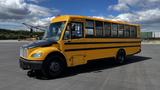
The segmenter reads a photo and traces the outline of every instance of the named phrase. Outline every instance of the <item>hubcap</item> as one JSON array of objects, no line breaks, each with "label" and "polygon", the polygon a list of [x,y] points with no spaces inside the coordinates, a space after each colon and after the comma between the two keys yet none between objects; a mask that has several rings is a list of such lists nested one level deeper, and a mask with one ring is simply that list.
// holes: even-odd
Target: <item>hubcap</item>
[{"label": "hubcap", "polygon": [[55,62],[52,62],[50,66],[50,70],[54,72],[56,72],[60,70],[60,66],[59,63]]}]

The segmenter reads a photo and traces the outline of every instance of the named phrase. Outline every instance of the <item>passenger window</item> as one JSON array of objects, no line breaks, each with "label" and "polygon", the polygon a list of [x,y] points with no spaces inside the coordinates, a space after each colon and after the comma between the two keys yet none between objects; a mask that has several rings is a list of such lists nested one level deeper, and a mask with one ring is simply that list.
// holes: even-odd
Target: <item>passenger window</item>
[{"label": "passenger window", "polygon": [[117,34],[118,27],[118,24],[112,24],[111,36],[113,37],[117,37],[118,32]]},{"label": "passenger window", "polygon": [[130,26],[129,25],[125,25],[124,33],[124,37],[130,37]]},{"label": "passenger window", "polygon": [[104,36],[106,37],[110,37],[111,33],[111,23],[104,23]]},{"label": "passenger window", "polygon": [[96,37],[103,37],[103,22],[98,21],[97,20],[95,24],[96,24],[95,28],[96,26]]},{"label": "passenger window", "polygon": [[87,32],[86,31],[87,37],[91,37],[94,36],[94,29],[92,28],[86,28]]},{"label": "passenger window", "polygon": [[131,26],[130,31],[130,36],[133,38],[137,37],[136,32],[136,27],[135,26]]},{"label": "passenger window", "polygon": [[83,36],[83,24],[82,23],[78,23],[72,22],[70,26],[71,28],[71,34],[72,38],[82,38]]},{"label": "passenger window", "polygon": [[118,33],[118,37],[124,37],[124,26],[125,25],[121,24],[120,23]]},{"label": "passenger window", "polygon": [[93,37],[94,37],[94,21],[88,20],[86,20],[86,27],[85,25],[86,33],[86,37],[90,38]]}]

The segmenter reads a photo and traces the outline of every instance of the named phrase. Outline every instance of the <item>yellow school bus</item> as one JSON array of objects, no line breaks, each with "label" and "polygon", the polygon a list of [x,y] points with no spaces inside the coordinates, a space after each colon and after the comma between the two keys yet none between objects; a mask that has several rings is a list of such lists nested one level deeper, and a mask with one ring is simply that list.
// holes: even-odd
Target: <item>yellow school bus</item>
[{"label": "yellow school bus", "polygon": [[130,24],[126,22],[118,21],[114,21],[95,18],[83,16],[71,15],[61,15],[63,16],[58,16],[55,18],[51,20],[51,23],[48,30],[46,30],[44,34],[43,39],[29,44],[23,45],[20,49],[20,67],[25,70],[30,70],[28,73],[29,76],[33,76],[33,73],[37,71],[42,71],[45,76],[50,77],[56,77],[62,74],[62,73],[66,67],[71,67],[79,65],[85,64],[89,61],[96,60],[101,60],[101,58],[108,58],[113,57],[115,62],[116,63],[120,64],[124,63],[125,59],[125,57],[129,55],[133,55],[139,53],[141,50],[140,29],[140,25],[136,24]]}]

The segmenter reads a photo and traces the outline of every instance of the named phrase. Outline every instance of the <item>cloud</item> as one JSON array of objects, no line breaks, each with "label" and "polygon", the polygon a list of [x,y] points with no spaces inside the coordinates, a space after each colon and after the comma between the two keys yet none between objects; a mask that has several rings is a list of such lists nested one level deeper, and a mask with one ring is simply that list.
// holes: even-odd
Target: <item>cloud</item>
[{"label": "cloud", "polygon": [[148,31],[146,30],[151,31],[151,30],[158,31],[159,31],[160,25],[160,9],[158,8],[154,9],[151,9],[143,11],[139,11],[132,13],[126,13],[120,14],[113,19],[117,20],[121,20],[133,23],[138,23],[142,25],[142,29]]},{"label": "cloud", "polygon": [[109,20],[119,21],[123,21],[135,24],[136,23],[141,25],[142,32],[143,31],[160,31],[159,29],[160,27],[160,8],[156,8],[154,9],[142,10],[140,11],[130,12],[118,14],[117,16],[111,16],[113,15],[107,16],[94,16],[92,17],[99,18]]},{"label": "cloud", "polygon": [[59,12],[59,10],[54,9],[50,9],[43,7],[32,4],[29,4],[28,7],[29,12],[30,10],[30,14],[27,16],[30,16],[35,17],[33,16],[39,17],[37,16],[41,17],[52,16],[54,14]]},{"label": "cloud", "polygon": [[106,19],[106,17],[102,16],[90,16],[90,17],[102,19]]},{"label": "cloud", "polygon": [[22,19],[36,17],[41,17],[52,16],[54,14],[59,12],[59,10],[54,9],[50,9],[43,7],[33,4],[29,4],[27,3],[23,0],[1,0],[0,3],[0,8],[1,6],[0,13],[0,17],[1,15],[0,19]]},{"label": "cloud", "polygon": [[160,4],[159,6],[160,0],[118,0],[118,3],[117,4],[108,6],[108,9],[119,11],[127,11],[132,8],[137,9],[141,8],[141,9],[145,10],[149,9],[153,8],[151,9],[156,8],[160,8]]},{"label": "cloud", "polygon": [[44,1],[46,0],[25,0],[29,2],[39,3]]},{"label": "cloud", "polygon": [[6,22],[19,23],[23,23],[23,22],[27,23],[31,23],[40,22],[38,23],[42,25],[42,21],[48,22],[50,21],[49,18],[53,17],[55,14],[60,12],[59,10],[55,9],[50,9],[45,7],[39,6],[35,4],[31,3],[27,3],[27,1],[31,1],[34,2],[32,1],[39,2],[43,0],[0,0],[0,22]]},{"label": "cloud", "polygon": [[0,19],[20,19],[25,18],[26,15],[30,13],[30,12],[27,8],[27,4],[22,2],[24,1],[22,0],[11,0],[13,1],[9,0],[1,0],[0,3],[0,9],[1,7],[0,12],[0,17],[1,15]]},{"label": "cloud", "polygon": [[129,22],[137,23],[138,21],[138,23],[147,24],[151,24],[152,23],[153,24],[159,22],[160,24],[160,9],[158,8],[154,9],[151,9],[143,11],[139,11],[131,13],[123,13],[118,15],[114,17],[114,19],[121,20],[123,20]]},{"label": "cloud", "polygon": [[40,19],[36,20],[38,19],[32,20],[30,24],[34,25],[35,26],[48,26],[51,20],[52,19],[56,17],[54,15],[53,17],[49,17]]},{"label": "cloud", "polygon": [[128,11],[129,9],[128,5],[123,3],[120,3],[116,5],[112,5],[108,7],[109,10],[113,10],[111,9],[118,11]]},{"label": "cloud", "polygon": [[115,20],[119,20],[126,21],[132,23],[136,23],[141,24],[142,30],[145,31],[159,31],[160,25],[160,0],[118,0],[118,3],[117,4],[108,6],[108,9],[113,10],[120,12],[120,14],[116,15],[109,19]]}]

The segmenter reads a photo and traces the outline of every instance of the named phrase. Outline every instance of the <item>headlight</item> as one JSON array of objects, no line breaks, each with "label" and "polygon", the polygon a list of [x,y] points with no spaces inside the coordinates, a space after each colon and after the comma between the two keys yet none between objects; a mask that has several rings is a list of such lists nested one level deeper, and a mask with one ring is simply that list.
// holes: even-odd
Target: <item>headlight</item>
[{"label": "headlight", "polygon": [[31,55],[31,57],[36,58],[38,58],[42,56],[42,53],[35,53]]}]

